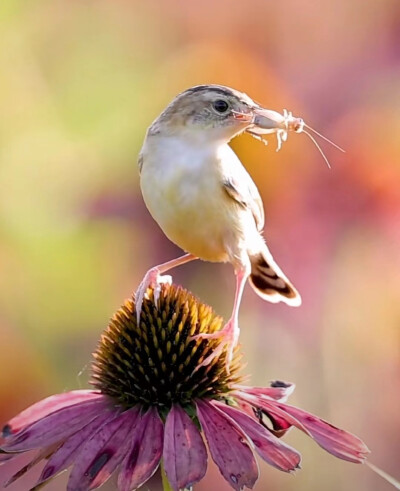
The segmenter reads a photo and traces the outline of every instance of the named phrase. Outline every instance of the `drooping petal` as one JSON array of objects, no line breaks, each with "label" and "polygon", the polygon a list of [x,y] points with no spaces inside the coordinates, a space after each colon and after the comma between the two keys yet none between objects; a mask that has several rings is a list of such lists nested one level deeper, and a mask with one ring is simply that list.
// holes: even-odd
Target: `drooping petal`
[{"label": "drooping petal", "polygon": [[252,441],[259,455],[270,464],[282,471],[289,472],[298,468],[301,460],[301,456],[296,450],[282,442],[263,426],[254,419],[237,409],[216,401],[212,403],[227,414],[234,420],[235,420]]},{"label": "drooping petal", "polygon": [[109,421],[115,418],[115,412],[110,410],[111,411],[105,411],[85,426],[75,433],[52,455],[43,469],[34,489],[46,481],[54,477],[59,473],[68,468],[73,462],[82,445],[100,428]]},{"label": "drooping petal", "polygon": [[120,428],[119,432],[110,440],[109,444],[113,446],[117,450],[102,468],[93,481],[89,489],[95,489],[103,484],[112,474],[116,468],[122,461],[125,456],[131,443],[131,438],[130,438],[132,431],[135,431],[135,426],[140,413],[139,408],[132,408],[129,412],[130,421],[124,428]]},{"label": "drooping petal", "polygon": [[196,403],[198,417],[205,435],[212,458],[219,468],[222,475],[233,488],[238,491],[245,486],[252,489],[258,477],[258,467],[252,450],[249,446],[249,441],[238,425],[231,418],[209,402],[205,400],[198,400]]},{"label": "drooping petal", "polygon": [[250,416],[254,416],[254,409],[252,405],[242,400],[238,399],[236,401],[237,404],[239,409],[243,412],[244,412]]},{"label": "drooping petal", "polygon": [[339,458],[356,463],[362,463],[365,459],[370,451],[363,441],[353,434],[336,427],[320,418],[296,407],[279,403],[278,407],[291,416],[298,422],[295,426],[309,434],[319,445],[330,453]]},{"label": "drooping petal", "polygon": [[131,444],[127,451],[127,454],[121,465],[121,468],[118,479],[118,491],[130,491],[139,487],[147,481],[154,473],[157,469],[161,459],[163,446],[164,427],[156,409],[152,407],[144,415],[140,417],[132,432],[131,440]]},{"label": "drooping petal", "polygon": [[[255,412],[260,413],[258,416],[266,415],[271,423],[271,427],[268,428],[271,433],[277,437],[280,438],[285,435],[292,426],[286,419],[271,414],[271,412],[267,412],[262,409],[262,400],[267,398],[263,395],[258,395],[250,390],[239,392],[236,393],[236,401],[241,409],[245,408],[245,412],[253,416]],[[248,410],[247,406],[251,406],[251,411]]]},{"label": "drooping petal", "polygon": [[272,399],[283,402],[292,394],[295,388],[294,384],[278,381],[274,381],[270,387],[252,387],[238,386],[238,389],[249,394],[255,395],[255,396],[271,398]]},{"label": "drooping petal", "polygon": [[37,454],[29,463],[24,466],[12,476],[4,484],[4,489],[10,485],[22,476],[42,460],[46,458],[56,449],[53,445],[52,447],[48,447],[41,450]]},{"label": "drooping petal", "polygon": [[116,413],[116,417],[102,426],[83,444],[75,458],[75,463],[70,475],[67,488],[68,491],[84,491],[97,488],[105,482],[125,456],[127,448],[130,442],[128,437],[137,418],[138,410],[136,408],[126,411],[121,414]]},{"label": "drooping petal", "polygon": [[12,452],[25,451],[41,447],[47,447],[59,441],[61,442],[77,431],[89,422],[96,416],[104,410],[105,404],[104,399],[97,399],[79,403],[60,409],[37,421],[11,437],[2,448],[5,452]]},{"label": "drooping petal", "polygon": [[284,419],[287,423],[296,427],[304,432],[312,438],[323,448],[330,453],[341,459],[356,463],[362,463],[369,452],[369,450],[362,440],[350,433],[340,429],[321,419],[307,412],[295,407],[274,401],[270,401],[247,394],[237,394],[237,397],[262,408],[266,413],[278,418]]},{"label": "drooping petal", "polygon": [[205,475],[207,467],[207,452],[202,438],[198,429],[186,412],[178,405],[174,405],[168,414],[165,426],[164,439],[163,460],[166,474],[171,485],[174,491],[188,487],[199,480]]},{"label": "drooping petal", "polygon": [[1,465],[7,461],[13,458],[15,456],[12,454],[7,454],[3,453],[5,454],[0,454],[0,465]]},{"label": "drooping petal", "polygon": [[264,412],[267,416],[271,423],[272,428],[270,428],[270,430],[275,436],[279,438],[283,437],[292,426],[286,419],[273,415],[269,412],[269,413]]},{"label": "drooping petal", "polygon": [[98,399],[104,397],[99,392],[91,390],[76,390],[48,397],[34,404],[23,411],[9,421],[3,429],[3,436],[6,437],[16,433],[27,426],[30,425],[48,415],[63,408],[86,401]]}]

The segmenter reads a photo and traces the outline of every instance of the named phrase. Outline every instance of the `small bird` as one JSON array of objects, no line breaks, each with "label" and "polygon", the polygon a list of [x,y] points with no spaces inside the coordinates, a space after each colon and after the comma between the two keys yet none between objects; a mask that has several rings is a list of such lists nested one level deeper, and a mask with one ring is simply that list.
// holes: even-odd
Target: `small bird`
[{"label": "small bird", "polygon": [[[143,298],[149,285],[155,287],[155,296],[159,294],[161,283],[172,281],[170,276],[161,276],[168,270],[196,259],[214,262],[228,262],[233,265],[236,277],[236,290],[232,315],[222,330],[213,334],[199,334],[203,338],[222,337],[228,353],[226,362],[228,368],[239,336],[238,313],[244,287],[248,278],[255,292],[264,299],[274,303],[283,302],[290,306],[298,306],[302,303],[300,295],[275,262],[263,238],[264,216],[263,204],[256,186],[236,155],[228,144],[231,139],[245,131],[260,139],[262,134],[275,133],[278,139],[278,147],[286,140],[288,131],[302,132],[305,122],[285,111],[284,115],[261,107],[245,94],[228,87],[217,85],[200,85],[188,89],[176,96],[148,129],[139,157],[140,184],[146,206],[167,237],[185,251],[185,255],[154,267],[147,272],[136,293],[137,316],[139,321]],[[202,363],[211,363],[212,355]]]}]

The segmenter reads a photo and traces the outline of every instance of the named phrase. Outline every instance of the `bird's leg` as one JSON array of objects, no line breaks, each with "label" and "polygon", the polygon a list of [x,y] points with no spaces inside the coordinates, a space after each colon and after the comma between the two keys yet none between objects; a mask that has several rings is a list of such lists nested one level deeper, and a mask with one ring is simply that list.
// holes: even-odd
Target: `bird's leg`
[{"label": "bird's leg", "polygon": [[226,358],[225,360],[227,373],[229,373],[229,367],[233,357],[233,351],[238,342],[240,331],[238,323],[238,317],[239,309],[245,284],[249,275],[247,269],[243,268],[236,272],[236,289],[233,310],[230,318],[223,328],[223,329],[214,333],[201,333],[192,337],[196,339],[200,338],[205,339],[219,339],[221,344],[206,358],[202,362],[199,366],[207,366],[215,357],[220,355],[224,347],[226,346]]},{"label": "bird's leg", "polygon": [[166,283],[171,284],[172,280],[172,277],[168,275],[160,276],[165,272],[177,266],[182,265],[193,260],[197,259],[197,257],[191,254],[185,254],[185,255],[156,266],[147,271],[135,294],[135,298],[137,322],[139,323],[142,306],[144,297],[149,286],[154,285],[154,302],[157,303],[161,289],[161,284]]}]

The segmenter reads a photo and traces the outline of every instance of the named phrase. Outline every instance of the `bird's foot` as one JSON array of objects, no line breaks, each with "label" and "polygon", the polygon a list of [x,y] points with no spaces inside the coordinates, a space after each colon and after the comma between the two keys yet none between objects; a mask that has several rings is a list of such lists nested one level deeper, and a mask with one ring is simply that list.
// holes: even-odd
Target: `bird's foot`
[{"label": "bird's foot", "polygon": [[145,297],[148,287],[153,286],[154,290],[154,303],[157,304],[160,295],[161,289],[162,284],[172,284],[172,277],[169,275],[165,275],[161,276],[158,267],[153,267],[146,273],[135,294],[135,298],[136,314],[137,322],[139,325],[143,301]]},{"label": "bird's foot", "polygon": [[237,320],[230,319],[222,330],[212,333],[201,333],[191,337],[194,339],[207,339],[212,340],[214,339],[219,341],[218,345],[209,356],[206,357],[198,366],[196,370],[202,366],[206,366],[210,364],[214,358],[220,356],[224,348],[226,347],[226,353],[225,360],[226,370],[229,375],[230,371],[230,365],[233,358],[233,352],[238,342],[240,330],[238,326]]}]

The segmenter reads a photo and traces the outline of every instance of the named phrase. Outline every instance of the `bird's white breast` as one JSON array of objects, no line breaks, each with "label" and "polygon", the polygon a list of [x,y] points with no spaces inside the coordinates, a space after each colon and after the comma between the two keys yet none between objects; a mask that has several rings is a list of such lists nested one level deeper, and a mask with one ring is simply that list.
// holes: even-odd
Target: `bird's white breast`
[{"label": "bird's white breast", "polygon": [[242,165],[228,145],[211,145],[204,142],[188,143],[186,139],[155,135],[147,138],[142,150],[143,164],[141,174],[141,188],[145,202],[150,212],[167,236],[182,249],[208,261],[230,261],[229,244],[241,239],[234,236],[242,233],[240,222],[242,210],[227,195],[222,184],[225,165]]}]

